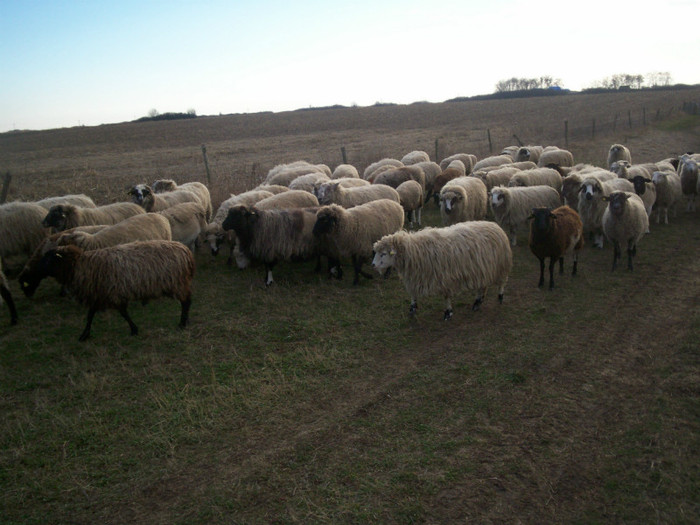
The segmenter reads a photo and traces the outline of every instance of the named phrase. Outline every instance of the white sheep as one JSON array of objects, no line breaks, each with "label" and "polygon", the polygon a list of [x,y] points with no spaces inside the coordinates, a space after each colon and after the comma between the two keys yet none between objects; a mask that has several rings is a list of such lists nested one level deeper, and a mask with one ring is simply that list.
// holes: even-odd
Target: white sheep
[{"label": "white sheep", "polygon": [[562,185],[562,178],[559,172],[555,169],[543,167],[526,170],[513,174],[508,184],[509,187],[546,185],[552,187],[560,193]]},{"label": "white sheep", "polygon": [[519,148],[516,156],[514,160],[517,162],[525,161],[529,161],[537,164],[541,155],[543,151],[543,146],[537,145],[527,145]]},{"label": "white sheep", "polygon": [[612,167],[613,163],[620,161],[626,161],[630,164],[632,163],[630,150],[625,146],[621,144],[612,144],[609,149],[607,159],[607,165],[610,170]]},{"label": "white sheep", "polygon": [[593,245],[603,249],[604,237],[602,225],[602,218],[606,207],[606,202],[602,199],[614,191],[623,191],[634,192],[634,187],[632,183],[626,179],[618,178],[614,178],[609,180],[601,181],[596,177],[587,177],[582,182],[579,196],[578,207],[578,212],[582,221],[584,229],[593,239]]},{"label": "white sheep", "polygon": [[423,192],[418,182],[411,180],[399,185],[396,190],[400,198],[400,203],[406,214],[406,222],[410,223],[410,227],[413,228],[414,224],[421,225],[421,213],[424,200]]},{"label": "white sheep", "polygon": [[486,216],[488,205],[488,194],[485,184],[477,177],[464,176],[453,179],[444,185],[440,193],[440,211],[442,223],[445,226],[465,221],[481,220]]},{"label": "white sheep", "polygon": [[88,208],[95,208],[96,206],[93,200],[85,194],[71,194],[70,195],[58,196],[45,198],[35,202],[37,204],[43,207],[47,210],[57,204],[71,204],[79,207]]},{"label": "white sheep", "polygon": [[317,197],[311,193],[301,190],[289,190],[289,191],[274,195],[258,201],[255,205],[257,209],[271,209],[298,208],[318,206],[319,204]]},{"label": "white sheep", "polygon": [[487,167],[500,166],[505,164],[509,164],[513,162],[513,158],[508,154],[502,154],[500,155],[487,157],[476,162],[473,166],[472,171],[476,171]]},{"label": "white sheep", "polygon": [[270,170],[264,181],[265,185],[277,185],[288,186],[297,177],[311,173],[325,173],[329,178],[332,174],[329,167],[323,164],[312,164],[303,161],[299,161],[288,165],[279,165]]},{"label": "white sheep", "polygon": [[318,172],[316,173],[312,173],[300,176],[291,181],[289,185],[289,190],[301,190],[313,194],[317,184],[327,182],[331,180],[325,173]]},{"label": "white sheep", "polygon": [[272,185],[268,184],[261,184],[245,193],[252,191],[265,191],[269,192],[273,194],[277,194],[289,191],[289,187],[276,184]]},{"label": "white sheep", "polygon": [[515,174],[522,171],[518,169],[507,165],[504,165],[492,170],[484,169],[473,172],[473,176],[477,177],[483,181],[489,191],[495,187],[500,186],[506,186]]},{"label": "white sheep", "polygon": [[332,174],[330,178],[332,179],[351,178],[360,178],[358,170],[354,165],[348,164],[339,164],[335,169]]},{"label": "white sheep", "polygon": [[693,212],[696,210],[696,206],[695,202],[698,192],[698,184],[699,180],[698,171],[698,162],[691,157],[686,155],[684,155],[680,160],[678,171],[681,183],[682,194],[685,196],[687,202],[686,211]]},{"label": "white sheep", "polygon": [[45,208],[35,203],[21,202],[11,202],[0,205],[0,258],[6,273],[12,276],[19,271],[42,241],[48,236],[49,232],[43,227],[42,222],[47,212]]},{"label": "white sheep", "polygon": [[[113,225],[108,226],[92,233],[80,230],[69,233],[65,232],[58,237],[57,245],[60,246],[72,244],[88,251],[136,241],[155,240],[172,240],[172,232],[170,223],[166,217],[156,213],[146,213],[129,217]],[[199,202],[195,204],[201,208]]]},{"label": "white sheep", "polygon": [[578,211],[578,204],[582,181],[588,177],[594,177],[601,181],[610,180],[616,178],[615,173],[599,168],[592,166],[585,166],[577,170],[575,166],[562,180],[561,194],[564,200],[564,203],[576,211]]},{"label": "white sheep", "polygon": [[538,167],[546,167],[559,166],[570,167],[574,166],[574,160],[573,155],[570,151],[554,147],[546,147],[542,152],[538,161]]},{"label": "white sheep", "polygon": [[396,232],[402,228],[404,223],[404,211],[400,204],[392,200],[386,199],[380,199],[356,206],[347,210],[335,204],[323,207],[319,209],[313,231],[314,235],[319,239],[321,251],[329,256],[339,261],[348,258],[352,260],[354,275],[353,285],[358,285],[360,275],[371,279],[371,275],[362,271],[362,264],[371,261],[374,243],[385,235]]},{"label": "white sheep", "polygon": [[412,165],[422,162],[430,162],[430,158],[428,153],[424,151],[419,150],[415,150],[408,153],[402,157],[401,161],[405,166]]},{"label": "white sheep", "polygon": [[425,174],[421,168],[416,165],[409,165],[385,170],[380,172],[372,179],[372,184],[382,184],[390,186],[395,189],[400,184],[408,180],[416,180],[425,192]]},{"label": "white sheep", "polygon": [[205,232],[208,225],[206,217],[206,212],[200,203],[191,202],[178,204],[171,207],[158,213],[168,220],[171,228],[171,237],[173,241],[180,242],[189,248],[191,252],[195,252],[196,244],[203,232]]},{"label": "white sheep", "polygon": [[[651,215],[653,211],[656,200],[656,188],[651,178],[644,177],[638,175],[633,178],[632,181],[635,193],[640,197],[644,205],[649,220],[651,220]],[[649,233],[648,228],[646,233]]]},{"label": "white sheep", "polygon": [[368,186],[346,187],[337,182],[333,181],[321,185],[318,190],[318,202],[322,205],[337,204],[345,208],[349,208],[375,200],[382,199],[389,199],[399,203],[400,197],[396,189],[387,185],[381,184],[373,184]]},{"label": "white sheep", "polygon": [[399,160],[391,158],[384,158],[371,164],[364,170],[362,178],[366,180],[370,180],[377,170],[390,166],[393,167],[400,167],[404,164]]},{"label": "white sheep", "polygon": [[187,190],[183,190],[179,189],[174,191],[162,193],[155,193],[151,187],[145,184],[139,184],[130,188],[128,195],[132,197],[132,202],[140,206],[147,212],[159,212],[173,205],[185,202],[203,202],[197,193]]},{"label": "white sheep", "polygon": [[455,160],[459,160],[464,165],[465,169],[465,176],[471,173],[478,159],[475,155],[466,153],[457,153],[444,158],[441,160],[439,165],[441,170],[443,171],[449,166],[451,162]]},{"label": "white sheep", "polygon": [[534,186],[530,187],[494,187],[491,192],[491,206],[495,220],[509,235],[512,246],[517,246],[517,232],[518,228],[525,226],[533,208],[546,207],[554,209],[560,206],[561,198],[559,194],[554,188],[547,186]]},{"label": "white sheep", "polygon": [[155,193],[165,193],[180,190],[189,191],[198,196],[201,204],[205,212],[207,221],[211,220],[213,210],[211,198],[209,190],[205,184],[195,181],[189,182],[179,185],[172,179],[159,179],[154,182],[152,188]]},{"label": "white sheep", "polygon": [[426,198],[433,193],[434,189],[434,185],[437,177],[442,173],[442,169],[440,167],[437,163],[430,161],[432,162],[421,162],[414,165],[419,168],[423,171],[425,179],[425,188],[424,195]]},{"label": "white sheep", "polygon": [[633,271],[633,258],[636,254],[636,248],[637,244],[648,230],[648,217],[642,201],[635,193],[615,191],[603,199],[608,203],[603,218],[603,227],[605,235],[614,247],[612,270],[616,269],[617,262],[621,255],[621,247],[626,246],[628,257],[628,270]]},{"label": "white sheep", "polygon": [[444,228],[428,228],[412,233],[401,231],[384,237],[373,245],[375,254],[372,265],[380,274],[385,274],[391,267],[395,268],[410,297],[409,314],[416,315],[418,298],[433,295],[439,295],[445,298],[446,304],[443,319],[448,320],[453,316],[452,299],[460,291],[471,290],[478,292],[471,310],[479,310],[489,286],[497,286],[499,302],[503,302],[504,290],[512,268],[512,251],[506,234],[497,224],[487,221],[473,221],[455,224]]},{"label": "white sheep", "polygon": [[653,164],[648,164],[632,165],[628,161],[620,160],[612,163],[609,170],[614,173],[619,177],[631,180],[636,176],[651,177],[656,170],[656,166]]},{"label": "white sheep", "polygon": [[662,214],[664,217],[664,223],[668,224],[669,209],[676,217],[676,211],[677,205],[682,201],[682,190],[680,177],[677,173],[669,172],[653,172],[652,180],[656,188],[656,198],[655,205],[657,214],[656,219],[657,224],[660,223]]},{"label": "white sheep", "polygon": [[86,225],[114,224],[131,216],[146,213],[143,207],[136,204],[128,202],[119,202],[93,208],[81,208],[71,205],[56,205],[50,208],[42,222],[43,226],[60,231]]}]

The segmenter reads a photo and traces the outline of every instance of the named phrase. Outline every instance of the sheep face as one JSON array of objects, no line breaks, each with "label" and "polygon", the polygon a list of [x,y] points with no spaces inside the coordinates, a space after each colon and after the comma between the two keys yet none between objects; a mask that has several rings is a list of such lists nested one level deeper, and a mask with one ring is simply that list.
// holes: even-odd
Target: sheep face
[{"label": "sheep face", "polygon": [[133,202],[141,206],[143,206],[144,201],[149,197],[152,197],[153,190],[148,186],[143,184],[139,184],[131,188],[128,193],[131,197]]},{"label": "sheep face", "polygon": [[47,215],[42,222],[42,226],[49,228],[54,228],[59,231],[65,229],[68,213],[68,209],[62,205],[56,205],[51,207]]},{"label": "sheep face", "polygon": [[665,173],[660,172],[654,172],[653,176],[652,181],[655,185],[666,182],[667,176]]},{"label": "sheep face", "polygon": [[336,229],[339,219],[337,211],[333,209],[323,209],[318,212],[316,221],[313,228],[313,236],[321,236],[330,233]]},{"label": "sheep face", "polygon": [[317,197],[319,204],[324,205],[329,205],[332,201],[332,196],[336,190],[339,184],[337,183],[324,183],[318,188]]},{"label": "sheep face", "polygon": [[255,224],[259,220],[259,216],[256,210],[243,205],[235,206],[230,209],[226,218],[221,225],[224,230],[234,230],[241,241],[245,242],[249,240],[252,234],[252,230]]},{"label": "sheep face", "polygon": [[602,189],[599,184],[588,182],[584,183],[586,184],[582,184],[580,191],[584,194],[586,200],[592,200],[595,195],[602,193]]},{"label": "sheep face", "polygon": [[494,208],[498,207],[504,204],[505,198],[503,192],[494,189],[492,193],[491,194],[491,203]]},{"label": "sheep face", "polygon": [[653,179],[646,178],[640,175],[636,175],[638,176],[633,177],[632,181],[636,193],[641,196],[646,192],[646,183],[651,183]]},{"label": "sheep face", "polygon": [[463,200],[463,196],[459,193],[455,192],[445,192],[441,197],[441,205],[445,211],[445,213],[449,215],[456,206]]},{"label": "sheep face", "polygon": [[613,192],[607,197],[603,197],[603,200],[607,202],[611,213],[615,216],[620,217],[623,215],[625,209],[626,203],[629,198],[629,195],[623,192]]},{"label": "sheep face", "polygon": [[394,248],[389,246],[384,246],[378,249],[372,261],[372,267],[381,275],[383,275],[395,264],[396,252]]},{"label": "sheep face", "polygon": [[21,288],[26,297],[31,298],[44,277],[36,268],[29,269],[25,268],[20,274],[18,278]]}]

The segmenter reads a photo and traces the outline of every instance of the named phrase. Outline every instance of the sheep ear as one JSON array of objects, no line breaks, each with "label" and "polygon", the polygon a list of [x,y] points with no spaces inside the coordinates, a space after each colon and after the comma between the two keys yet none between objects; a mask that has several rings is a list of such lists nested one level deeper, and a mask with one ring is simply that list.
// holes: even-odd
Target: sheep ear
[{"label": "sheep ear", "polygon": [[62,254],[57,252],[55,254],[56,258],[61,259],[63,258]]}]

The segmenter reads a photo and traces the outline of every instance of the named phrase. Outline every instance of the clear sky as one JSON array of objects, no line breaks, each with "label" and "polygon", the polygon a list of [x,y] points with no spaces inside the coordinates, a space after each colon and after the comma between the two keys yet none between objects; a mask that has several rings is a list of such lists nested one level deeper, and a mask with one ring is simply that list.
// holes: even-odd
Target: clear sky
[{"label": "clear sky", "polygon": [[543,0],[371,0],[308,0],[92,1],[0,0],[0,132],[16,129],[42,129],[128,121],[144,116],[154,109],[162,113],[195,110],[198,115],[287,110],[336,104],[368,106],[378,102],[409,103],[419,101],[441,102],[454,97],[493,93],[499,79],[548,76],[561,79],[563,87],[579,90],[612,75],[669,72],[674,83],[700,84],[700,0],[641,1],[637,0],[589,0],[582,2]]}]

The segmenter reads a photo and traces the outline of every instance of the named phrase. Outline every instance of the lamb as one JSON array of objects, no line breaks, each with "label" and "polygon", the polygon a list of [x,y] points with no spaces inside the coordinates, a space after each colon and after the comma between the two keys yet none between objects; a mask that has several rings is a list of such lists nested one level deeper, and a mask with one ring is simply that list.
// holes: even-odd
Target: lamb
[{"label": "lamb", "polygon": [[415,180],[420,184],[423,191],[425,191],[425,175],[422,169],[414,165],[399,167],[383,171],[376,176],[372,182],[374,184],[384,184],[390,186],[395,189],[400,184],[408,180]]},{"label": "lamb", "polygon": [[331,179],[324,173],[312,173],[300,176],[293,180],[289,185],[289,190],[299,190],[308,192],[313,194],[316,184],[330,181]]},{"label": "lamb", "polygon": [[424,201],[423,194],[420,184],[412,180],[403,183],[398,186],[396,190],[400,198],[400,203],[406,214],[406,218],[404,222],[409,222],[412,229],[414,224],[421,225],[421,212]]},{"label": "lamb", "polygon": [[81,208],[71,205],[56,205],[52,207],[46,215],[42,222],[43,226],[49,228],[53,228],[57,231],[62,231],[80,226],[106,224],[114,224],[134,215],[147,213],[142,207],[136,204],[127,202],[120,202],[93,208]]},{"label": "lamb", "polygon": [[[656,199],[656,188],[651,178],[648,178],[640,176],[635,176],[632,180],[635,193],[641,198],[650,221],[651,216]],[[649,233],[648,228],[646,233]]]},{"label": "lamb", "polygon": [[386,166],[397,167],[403,166],[403,164],[400,160],[389,158],[384,158],[380,160],[371,164],[364,170],[362,178],[366,180],[370,180],[371,176],[379,169]]},{"label": "lamb", "polygon": [[175,205],[158,213],[168,220],[171,231],[171,240],[180,242],[189,248],[192,253],[194,253],[197,242],[200,236],[208,227],[205,210],[200,203],[189,202]]},{"label": "lamb", "polygon": [[430,162],[430,158],[428,153],[424,151],[416,150],[408,153],[402,157],[401,161],[405,166],[412,165],[422,162]]},{"label": "lamb", "polygon": [[560,192],[562,184],[562,178],[557,170],[550,168],[544,168],[540,167],[535,169],[527,170],[514,174],[508,184],[508,187],[545,185],[550,186]]},{"label": "lamb", "polygon": [[443,316],[444,321],[453,317],[452,299],[456,293],[465,290],[474,290],[478,293],[471,310],[479,310],[489,286],[497,286],[499,303],[503,302],[505,287],[512,269],[512,251],[506,234],[498,225],[489,221],[473,221],[440,228],[429,227],[413,233],[402,231],[385,236],[373,245],[375,254],[372,267],[382,275],[394,266],[410,297],[409,315],[414,316],[417,311],[418,298],[431,295],[442,295],[447,302]]},{"label": "lamb", "polygon": [[572,278],[577,272],[578,253],[584,246],[583,233],[583,225],[578,213],[568,206],[564,205],[554,209],[547,207],[537,207],[532,210],[530,227],[529,242],[530,251],[538,258],[540,265],[540,275],[538,287],[542,287],[544,282],[545,259],[549,257],[549,290],[554,289],[554,261],[559,260],[559,273],[563,274],[564,255],[571,253],[573,258]]},{"label": "lamb", "polygon": [[335,169],[332,174],[330,178],[332,179],[351,178],[359,178],[359,173],[356,167],[350,164],[339,164]]},{"label": "lamb", "polygon": [[322,205],[337,204],[345,208],[349,208],[375,200],[382,199],[389,199],[399,203],[401,197],[395,188],[382,184],[374,184],[367,186],[363,186],[346,188],[336,182],[329,182],[321,186],[318,191],[319,203]]},{"label": "lamb", "polygon": [[7,279],[2,269],[2,261],[0,258],[0,304],[4,300],[8,307],[10,315],[10,325],[16,325],[18,320],[17,312],[13,298],[8,285]]},{"label": "lamb", "polygon": [[37,204],[43,207],[47,210],[57,204],[71,204],[79,207],[88,208],[95,208],[96,206],[93,200],[85,194],[72,194],[62,196],[48,197],[35,202]]},{"label": "lamb", "polygon": [[313,234],[319,239],[323,252],[336,259],[351,258],[354,270],[354,276],[353,285],[358,285],[360,275],[371,279],[371,275],[362,271],[362,266],[365,261],[371,260],[373,252],[373,244],[385,235],[396,232],[402,228],[404,223],[404,211],[400,204],[392,200],[386,199],[380,199],[356,206],[347,210],[335,204],[323,207],[318,211],[317,219],[313,229]]},{"label": "lamb", "polygon": [[158,240],[171,240],[172,236],[170,223],[167,218],[159,214],[147,213],[132,216],[116,224],[105,227],[94,233],[83,231],[74,231],[70,233],[64,233],[58,237],[57,242],[58,246],[71,244],[79,247],[83,250],[88,251],[124,244],[135,241]]},{"label": "lamb", "polygon": [[603,228],[606,236],[614,247],[612,271],[616,269],[617,262],[621,255],[621,246],[626,245],[628,258],[628,270],[633,271],[633,258],[636,254],[636,248],[637,244],[648,230],[648,217],[642,201],[635,193],[616,191],[603,198],[608,204],[603,217]]},{"label": "lamb", "polygon": [[304,207],[311,207],[319,205],[318,199],[311,193],[301,190],[289,190],[289,191],[268,197],[259,201],[255,204],[256,208],[261,209],[303,208]]},{"label": "lamb", "polygon": [[686,211],[693,212],[696,210],[695,200],[698,193],[698,162],[688,156],[683,156],[679,165],[678,171],[680,179],[682,193],[686,198],[687,202]]},{"label": "lamb", "polygon": [[477,157],[472,154],[462,153],[458,153],[447,157],[440,161],[440,169],[444,171],[449,165],[453,160],[457,160],[461,161],[464,165],[466,170],[465,175],[470,174],[473,170],[474,165],[477,163]]},{"label": "lamb", "polygon": [[533,208],[547,207],[553,209],[561,205],[560,195],[555,189],[548,186],[533,186],[531,187],[515,187],[511,188],[501,187],[493,188],[491,192],[491,205],[495,220],[509,235],[512,247],[517,245],[517,228],[526,224]]},{"label": "lamb", "polygon": [[443,187],[440,193],[440,211],[442,223],[445,226],[464,221],[482,220],[486,215],[488,204],[487,188],[479,178],[464,176],[452,180]]},{"label": "lamb", "polygon": [[140,206],[147,212],[159,212],[173,205],[185,202],[202,202],[199,196],[191,191],[180,189],[171,192],[161,193],[155,193],[150,186],[143,184],[139,184],[132,187],[128,192],[132,199],[133,203]]},{"label": "lamb", "polygon": [[601,182],[597,177],[588,177],[582,181],[578,204],[578,212],[583,223],[584,230],[590,234],[594,242],[594,246],[603,248],[604,240],[602,224],[602,219],[606,204],[601,198],[608,195],[614,191],[634,191],[634,187],[632,183],[626,179],[615,178]]},{"label": "lamb", "polygon": [[319,244],[312,232],[319,207],[280,209],[258,209],[256,206],[239,205],[230,208],[222,226],[225,231],[232,230],[236,233],[241,251],[246,258],[262,261],[265,268],[265,285],[270,286],[273,282],[272,268],[280,260],[288,261],[294,258],[308,258],[319,254]]},{"label": "lamb", "polygon": [[612,144],[609,149],[607,159],[607,165],[610,170],[612,167],[613,163],[620,161],[626,161],[630,164],[632,163],[630,150],[625,146],[621,144]]},{"label": "lamb", "polygon": [[[26,297],[32,297],[45,276],[40,267],[41,260],[44,254],[51,250],[59,246],[61,237],[79,231],[84,231],[88,233],[95,233],[110,226],[106,225],[91,225],[73,228],[62,232],[53,233],[44,239],[34,251],[31,256],[27,261],[19,274],[18,278],[22,291]],[[61,295],[65,295],[65,290],[61,289]]]},{"label": "lamb", "polygon": [[663,213],[664,219],[664,223],[668,225],[668,218],[669,210],[673,212],[673,216],[676,217],[676,208],[678,204],[682,199],[682,193],[681,180],[678,174],[671,172],[654,172],[652,180],[656,188],[656,197],[655,206],[657,210],[657,224],[659,224]]},{"label": "lamb", "polygon": [[542,153],[544,148],[542,146],[534,145],[527,145],[529,146],[520,147],[514,160],[517,162],[526,161],[530,161],[537,164]]},{"label": "lamb", "polygon": [[[205,227],[203,235],[205,240],[209,245],[213,256],[217,256],[222,243],[227,242],[230,248],[227,264],[232,264],[235,245],[235,240],[232,233],[224,231],[221,225],[227,216],[229,209],[237,204],[245,204],[251,206],[263,199],[274,195],[270,192],[265,190],[251,190],[237,195],[233,195],[221,203],[212,221]],[[284,191],[288,191],[287,187]]]},{"label": "lamb", "polygon": [[195,269],[195,262],[192,254],[183,244],[173,241],[156,240],[152,241],[140,241],[86,252],[75,246],[64,246],[48,251],[42,258],[41,265],[47,275],[55,277],[79,302],[88,307],[87,321],[78,341],[85,341],[90,335],[92,322],[96,312],[111,308],[117,309],[129,325],[131,335],[137,335],[138,329],[130,317],[127,310],[129,301],[146,301],[166,296],[174,298],[181,302],[180,328],[187,326],[191,301],[191,287]]},{"label": "lamb", "polygon": [[513,162],[513,158],[508,154],[502,154],[500,155],[487,157],[476,162],[473,167],[472,171],[476,171],[487,167],[494,166],[499,166],[505,164],[509,164]]},{"label": "lamb", "polygon": [[212,203],[210,193],[207,187],[202,183],[194,181],[185,183],[181,185],[177,185],[176,182],[170,179],[161,179],[154,182],[152,188],[155,193],[162,193],[173,192],[179,190],[189,191],[198,196],[206,214],[206,219],[208,222],[211,218],[213,211]]},{"label": "lamb", "polygon": [[560,149],[556,147],[547,147],[542,152],[538,161],[538,166],[541,167],[564,166],[571,167],[574,165],[574,161],[572,153],[568,150]]},{"label": "lamb", "polygon": [[15,275],[37,247],[47,236],[49,232],[41,225],[46,213],[46,209],[36,203],[20,202],[11,202],[0,205],[0,260],[9,276]]}]

